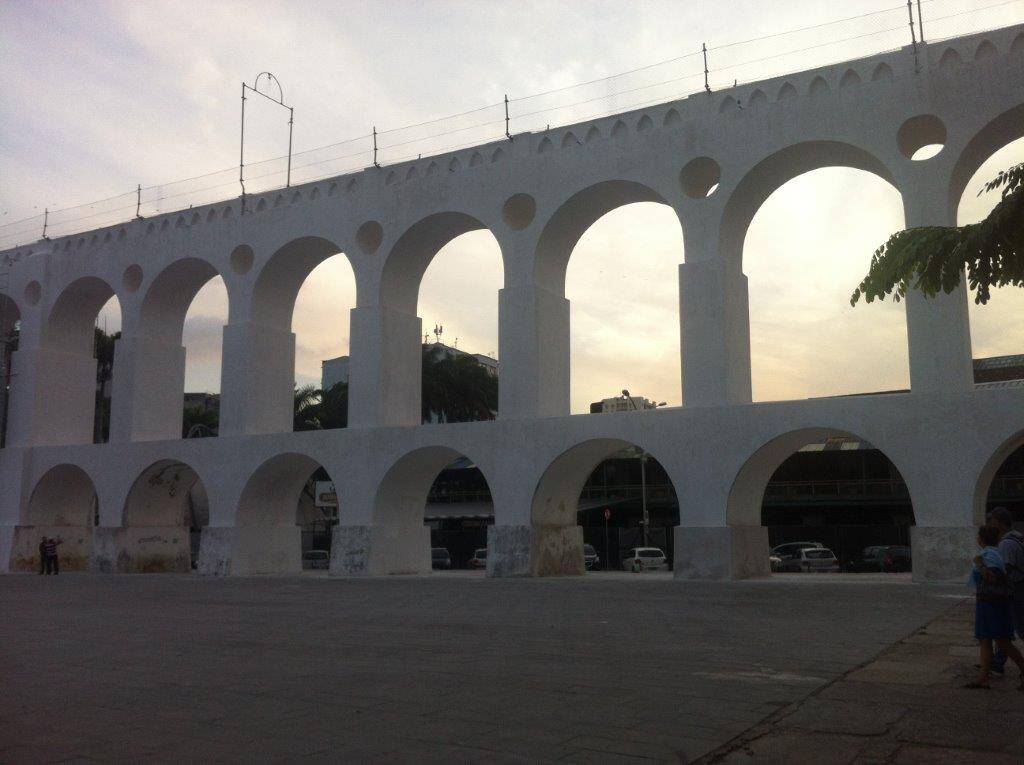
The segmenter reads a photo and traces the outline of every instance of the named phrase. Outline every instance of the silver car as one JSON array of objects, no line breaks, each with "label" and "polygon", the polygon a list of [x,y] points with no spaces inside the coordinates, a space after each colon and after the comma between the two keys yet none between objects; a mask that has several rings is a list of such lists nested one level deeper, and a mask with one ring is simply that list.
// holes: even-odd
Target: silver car
[{"label": "silver car", "polygon": [[840,572],[840,567],[838,561],[834,553],[830,549],[824,548],[806,548],[800,551],[799,562],[799,570],[802,572]]},{"label": "silver car", "polygon": [[639,571],[668,569],[666,554],[659,548],[651,547],[640,547],[631,549],[623,558],[623,569],[627,571]]}]

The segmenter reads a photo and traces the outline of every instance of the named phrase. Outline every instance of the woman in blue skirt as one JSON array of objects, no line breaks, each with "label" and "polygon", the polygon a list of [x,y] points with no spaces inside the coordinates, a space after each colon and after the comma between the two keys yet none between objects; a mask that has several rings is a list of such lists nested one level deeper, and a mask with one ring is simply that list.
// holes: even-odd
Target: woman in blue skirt
[{"label": "woman in blue skirt", "polygon": [[980,526],[977,540],[982,552],[975,558],[970,580],[976,589],[975,636],[980,645],[980,674],[978,680],[965,684],[967,688],[989,688],[989,673],[993,657],[993,641],[1016,663],[1021,673],[1019,689],[1024,691],[1024,658],[1011,641],[1014,629],[1010,599],[1011,591],[1002,558],[998,550],[1000,530],[993,526]]}]

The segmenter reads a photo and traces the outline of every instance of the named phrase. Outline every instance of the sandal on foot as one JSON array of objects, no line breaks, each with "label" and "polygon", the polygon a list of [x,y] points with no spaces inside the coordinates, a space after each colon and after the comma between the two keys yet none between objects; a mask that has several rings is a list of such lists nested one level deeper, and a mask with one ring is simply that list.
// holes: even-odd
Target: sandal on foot
[{"label": "sandal on foot", "polygon": [[976,681],[965,683],[962,687],[966,689],[990,689],[990,685],[987,683],[983,683]]}]

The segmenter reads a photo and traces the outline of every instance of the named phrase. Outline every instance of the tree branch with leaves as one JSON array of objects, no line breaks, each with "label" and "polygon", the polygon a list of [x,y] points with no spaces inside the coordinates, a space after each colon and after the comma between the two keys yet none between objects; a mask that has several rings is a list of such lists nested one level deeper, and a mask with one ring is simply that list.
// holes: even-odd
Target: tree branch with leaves
[{"label": "tree branch with leaves", "polygon": [[978,223],[955,227],[932,226],[913,228],[896,233],[874,253],[867,275],[851,296],[851,305],[856,305],[862,297],[868,303],[891,296],[898,303],[912,288],[932,298],[940,291],[950,293],[959,285],[965,271],[970,289],[975,291],[975,303],[984,304],[990,299],[991,289],[1006,286],[1024,286],[1024,162],[1001,172],[980,191],[979,195],[1002,188],[1001,199],[986,219]]}]

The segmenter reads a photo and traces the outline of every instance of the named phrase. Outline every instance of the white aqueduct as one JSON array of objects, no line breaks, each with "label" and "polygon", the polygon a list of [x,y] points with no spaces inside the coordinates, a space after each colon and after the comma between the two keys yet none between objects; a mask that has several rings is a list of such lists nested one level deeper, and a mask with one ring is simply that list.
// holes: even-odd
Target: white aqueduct
[{"label": "white aqueduct", "polygon": [[[681,521],[675,532],[676,578],[730,579],[767,574],[767,536],[759,517],[764,488],[775,468],[797,448],[826,434],[853,434],[881,448],[902,474],[914,503],[914,574],[920,580],[947,579],[962,573],[992,476],[1005,457],[1024,441],[1024,389],[974,390],[966,292],[906,300],[911,392],[751,404],[748,292],[742,261],[745,233],[760,204],[785,181],[819,167],[840,166],[869,170],[901,193],[907,225],[952,224],[968,179],[993,152],[1024,134],[1024,25],[921,47],[920,71],[906,49],[504,141],[246,198],[111,227],[0,253],[9,273],[3,316],[20,322],[20,346],[14,356],[7,446],[0,451],[0,570],[23,569],[42,533],[62,535],[67,553],[100,572],[142,570],[156,558],[174,570],[189,566],[183,495],[153,476],[165,466],[186,466],[201,478],[210,500],[209,524],[202,529],[198,571],[233,574],[291,572],[301,568],[295,497],[318,464],[335,478],[342,506],[329,568],[338,575],[426,572],[430,567],[424,500],[440,468],[462,454],[480,466],[493,494],[495,523],[489,530],[488,574],[498,576],[581,573],[583,544],[574,514],[581,488],[595,464],[628,444],[640,445],[659,460],[675,484]],[[567,263],[576,241],[594,221],[617,206],[640,201],[662,202],[677,213],[685,239],[685,260],[679,267],[683,407],[597,416],[569,416],[569,305],[563,294]],[[450,239],[487,228],[500,244],[505,284],[500,293],[500,407],[497,421],[421,426],[419,284],[431,259]],[[351,316],[350,428],[291,433],[295,343],[290,321],[298,289],[316,264],[340,251],[350,259],[358,290]],[[216,274],[224,278],[230,315],[223,332],[221,424],[218,438],[182,440],[183,320],[193,296]],[[92,444],[95,374],[91,335],[97,310],[116,294],[124,319],[114,367],[110,444]],[[918,147],[938,143],[945,149],[925,162],[911,159]]]}]

